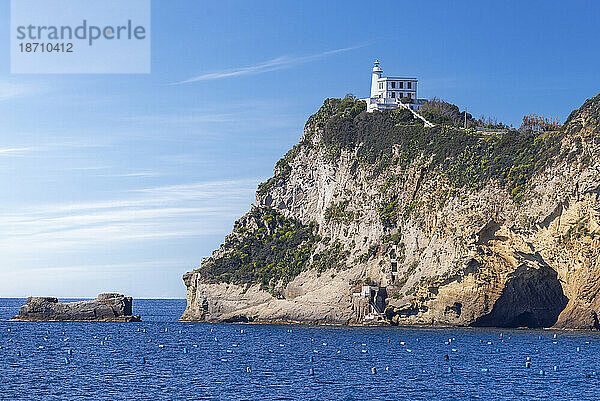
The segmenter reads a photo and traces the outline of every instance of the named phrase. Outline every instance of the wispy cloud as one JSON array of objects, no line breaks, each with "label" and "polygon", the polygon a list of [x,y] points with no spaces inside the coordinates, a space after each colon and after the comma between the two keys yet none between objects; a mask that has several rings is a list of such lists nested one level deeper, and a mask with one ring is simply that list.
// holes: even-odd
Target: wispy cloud
[{"label": "wispy cloud", "polygon": [[38,149],[34,147],[12,147],[10,148],[0,148],[0,156],[4,156],[8,155],[11,156],[18,155],[16,156],[21,155],[24,153],[34,151]]},{"label": "wispy cloud", "polygon": [[283,56],[254,65],[236,68],[218,72],[205,73],[176,83],[177,84],[183,84],[201,81],[208,81],[236,77],[247,75],[255,75],[284,69],[291,68],[297,65],[314,61],[330,56],[342,53],[362,47],[365,45],[342,48],[310,55],[297,57]]},{"label": "wispy cloud", "polygon": [[12,82],[4,82],[0,81],[0,101],[5,101],[11,99],[28,95],[34,92],[33,88],[28,85],[19,84]]},{"label": "wispy cloud", "polygon": [[132,241],[143,241],[174,238],[181,238],[212,234],[225,233],[242,211],[248,208],[249,201],[256,187],[258,178],[232,181],[217,181],[178,185],[152,187],[124,192],[121,198],[89,202],[31,206],[0,213],[0,246],[6,257],[40,253],[59,250],[101,248],[117,242]]},{"label": "wispy cloud", "polygon": [[161,173],[150,171],[142,171],[138,172],[125,173],[105,174],[96,174],[97,177],[110,178],[132,178],[153,177],[157,177],[162,175]]}]

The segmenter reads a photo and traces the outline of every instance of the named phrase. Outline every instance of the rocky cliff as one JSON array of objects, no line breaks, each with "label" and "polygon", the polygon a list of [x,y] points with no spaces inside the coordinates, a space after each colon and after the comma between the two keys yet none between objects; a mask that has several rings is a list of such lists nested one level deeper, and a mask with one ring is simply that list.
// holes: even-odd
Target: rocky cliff
[{"label": "rocky cliff", "polygon": [[[187,289],[187,308],[181,319],[191,321],[274,321],[332,323],[362,323],[373,320],[395,325],[437,325],[514,327],[599,328],[600,294],[600,266],[598,262],[600,231],[600,94],[573,111],[564,125],[550,124],[541,119],[507,132],[481,132],[456,126],[432,109],[426,115],[443,123],[427,129],[406,110],[364,113],[364,103],[352,98],[330,99],[308,120],[301,141],[276,164],[274,176],[258,188],[255,205],[236,224],[219,249],[197,269],[183,276]],[[385,301],[381,309],[369,299],[369,288],[384,289]]]},{"label": "rocky cliff", "polygon": [[20,308],[18,315],[13,318],[18,320],[41,321],[119,321],[124,322],[141,321],[140,316],[132,316],[132,298],[113,293],[100,294],[95,300],[63,303],[59,303],[57,298],[49,297],[29,297],[26,304]]}]

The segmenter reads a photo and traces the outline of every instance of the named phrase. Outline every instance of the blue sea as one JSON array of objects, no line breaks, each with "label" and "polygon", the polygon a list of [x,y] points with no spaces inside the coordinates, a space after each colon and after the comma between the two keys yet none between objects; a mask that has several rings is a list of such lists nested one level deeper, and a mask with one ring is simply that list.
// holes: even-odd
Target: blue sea
[{"label": "blue sea", "polygon": [[185,300],[134,300],[134,313],[142,315],[143,323],[53,322],[12,322],[4,320],[16,314],[25,299],[0,299],[0,399],[7,400],[345,400],[594,400],[600,399],[600,334],[592,332],[571,332],[544,330],[374,328],[296,325],[212,324],[177,323],[185,307]]}]

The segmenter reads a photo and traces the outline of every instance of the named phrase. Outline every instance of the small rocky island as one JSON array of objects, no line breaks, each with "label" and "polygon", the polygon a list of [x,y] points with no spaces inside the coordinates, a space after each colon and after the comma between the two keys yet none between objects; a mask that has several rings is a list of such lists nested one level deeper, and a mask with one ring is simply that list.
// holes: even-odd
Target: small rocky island
[{"label": "small rocky island", "polygon": [[18,315],[12,318],[16,320],[37,321],[90,321],[125,322],[137,322],[141,321],[140,315],[132,316],[132,298],[116,293],[103,293],[93,300],[62,303],[59,303],[57,298],[51,297],[28,297],[27,303],[20,308]]}]

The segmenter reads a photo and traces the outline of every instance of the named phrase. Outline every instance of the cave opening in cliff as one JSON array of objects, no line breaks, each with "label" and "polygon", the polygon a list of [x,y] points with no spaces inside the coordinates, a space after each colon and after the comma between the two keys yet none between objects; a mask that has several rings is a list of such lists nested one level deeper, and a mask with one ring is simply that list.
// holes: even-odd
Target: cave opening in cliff
[{"label": "cave opening in cliff", "polygon": [[556,322],[559,315],[568,303],[568,299],[564,294],[556,272],[546,264],[538,268],[522,265],[513,272],[512,276],[507,282],[500,296],[494,304],[491,312],[478,318],[472,325],[480,327],[535,328],[552,327]]}]

